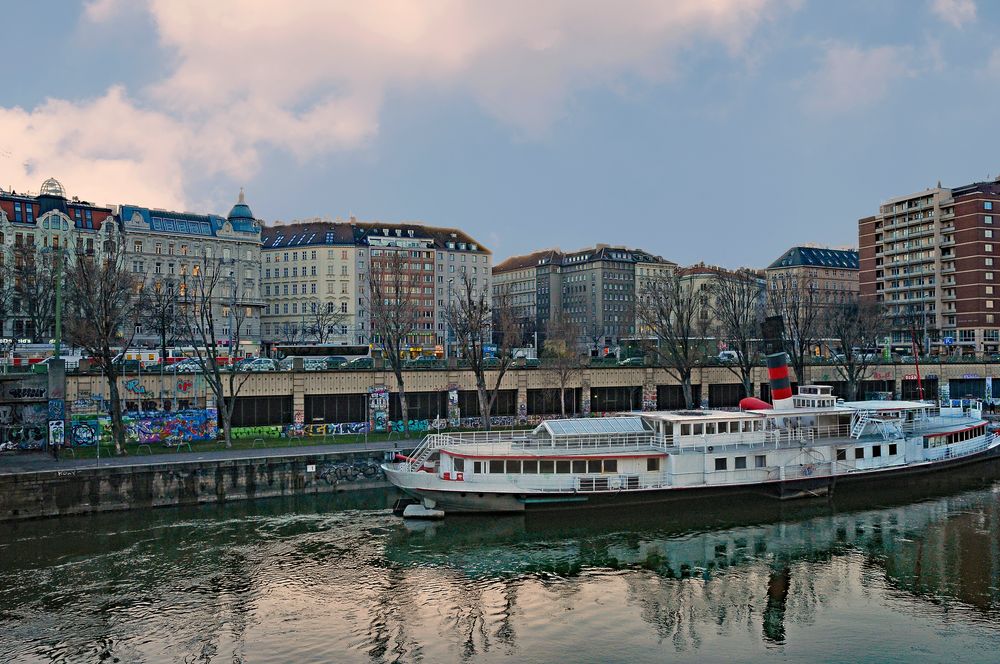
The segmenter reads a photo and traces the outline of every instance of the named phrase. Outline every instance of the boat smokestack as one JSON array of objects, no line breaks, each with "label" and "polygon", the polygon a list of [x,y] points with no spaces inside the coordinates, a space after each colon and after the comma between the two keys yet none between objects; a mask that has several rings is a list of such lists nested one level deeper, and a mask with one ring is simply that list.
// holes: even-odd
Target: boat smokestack
[{"label": "boat smokestack", "polygon": [[765,356],[766,360],[770,386],[771,399],[774,410],[788,410],[793,408],[792,393],[788,369],[786,353],[780,352]]}]

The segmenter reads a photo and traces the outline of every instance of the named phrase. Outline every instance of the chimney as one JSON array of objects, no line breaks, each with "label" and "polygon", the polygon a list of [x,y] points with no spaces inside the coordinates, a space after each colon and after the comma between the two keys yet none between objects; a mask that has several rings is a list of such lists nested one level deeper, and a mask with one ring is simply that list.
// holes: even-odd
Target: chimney
[{"label": "chimney", "polygon": [[770,385],[771,397],[774,410],[789,410],[793,408],[793,401],[787,363],[787,356],[785,352],[779,352],[766,356],[766,360]]}]

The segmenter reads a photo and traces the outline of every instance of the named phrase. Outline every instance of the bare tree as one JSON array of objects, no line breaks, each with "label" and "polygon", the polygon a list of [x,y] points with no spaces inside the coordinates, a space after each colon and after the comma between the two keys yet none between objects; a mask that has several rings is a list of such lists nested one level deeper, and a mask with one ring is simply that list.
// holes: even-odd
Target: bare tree
[{"label": "bare tree", "polygon": [[889,319],[884,308],[880,303],[859,299],[836,302],[824,308],[823,327],[829,345],[839,345],[839,349],[834,347],[830,348],[836,369],[846,383],[848,400],[857,399],[857,391],[869,368],[877,362],[878,355],[877,348],[889,329]]},{"label": "bare tree", "polygon": [[[474,284],[468,273],[463,273],[455,302],[450,305],[447,314],[448,322],[456,343],[474,376],[477,390],[481,419],[486,430],[490,430],[490,416],[496,401],[503,377],[514,360],[514,350],[520,344],[521,336],[517,318],[509,289],[504,288],[492,297],[488,287]],[[492,386],[487,386],[486,371],[494,371]],[[491,358],[486,350],[487,345],[496,347]],[[493,344],[494,332],[497,342]]]},{"label": "bare tree", "polygon": [[180,326],[180,313],[177,301],[177,291],[172,283],[164,284],[158,281],[151,286],[144,287],[145,299],[145,305],[141,321],[143,327],[155,333],[160,347],[161,354],[160,358],[161,366],[166,362],[168,344],[172,344],[175,340],[175,336]]},{"label": "bare tree", "polygon": [[561,416],[566,417],[565,398],[566,387],[571,380],[581,372],[584,364],[579,345],[580,333],[579,326],[566,314],[559,312],[548,320],[546,324],[546,334],[543,353],[545,371],[551,374],[559,386],[560,398]]},{"label": "bare tree", "polygon": [[786,347],[799,384],[807,384],[807,359],[821,343],[825,304],[821,300],[821,295],[813,279],[805,276],[782,276],[771,283],[768,292],[768,307],[772,315],[781,316],[787,333]]},{"label": "bare tree", "polygon": [[118,387],[119,366],[114,360],[121,348],[124,352],[131,344],[144,307],[141,279],[127,268],[124,250],[120,244],[109,241],[104,243],[104,250],[96,256],[78,255],[68,263],[66,271],[66,335],[68,340],[84,349],[100,366],[108,382],[113,439],[116,453],[124,453],[125,429],[122,416],[121,399]]},{"label": "bare tree", "polygon": [[411,268],[406,251],[385,249],[380,256],[372,256],[367,292],[364,298],[371,316],[371,326],[374,342],[382,348],[385,359],[389,364],[397,383],[400,412],[405,431],[409,435],[409,424],[403,372],[405,359],[404,352],[411,339],[418,329],[419,310],[416,304],[423,287],[416,266]]},{"label": "bare tree", "polygon": [[14,247],[14,294],[15,308],[27,319],[29,336],[34,343],[43,343],[50,339],[54,324],[55,310],[56,260],[60,260],[55,253],[44,253],[37,250],[34,244],[27,244]]},{"label": "bare tree", "polygon": [[339,310],[334,301],[323,302],[319,300],[313,300],[303,305],[306,309],[303,319],[303,333],[311,337],[319,344],[329,343],[339,332],[338,331],[349,319],[349,315]]},{"label": "bare tree", "polygon": [[656,338],[650,350],[657,355],[667,369],[681,385],[687,409],[693,408],[692,377],[694,369],[699,365],[704,356],[704,343],[709,323],[707,305],[703,300],[706,296],[700,292],[693,281],[684,280],[679,272],[668,275],[662,275],[650,280],[637,298],[636,307],[639,322]]},{"label": "bare tree", "polygon": [[[239,371],[234,364],[234,354],[241,344],[243,327],[252,295],[243,291],[239,284],[236,262],[231,259],[205,259],[193,268],[191,275],[185,275],[180,288],[180,325],[186,337],[192,340],[196,361],[213,395],[222,421],[224,442],[227,448],[232,446],[232,420],[238,396],[251,374]],[[221,360],[222,341],[228,341],[229,361]],[[219,327],[228,328],[228,333]]]},{"label": "bare tree", "polygon": [[760,360],[760,326],[763,319],[764,285],[758,274],[748,269],[742,269],[731,273],[718,272],[712,282],[712,311],[720,338],[726,342],[728,349],[736,351],[736,359],[725,364],[730,371],[740,378],[745,396],[753,396],[753,372]]}]

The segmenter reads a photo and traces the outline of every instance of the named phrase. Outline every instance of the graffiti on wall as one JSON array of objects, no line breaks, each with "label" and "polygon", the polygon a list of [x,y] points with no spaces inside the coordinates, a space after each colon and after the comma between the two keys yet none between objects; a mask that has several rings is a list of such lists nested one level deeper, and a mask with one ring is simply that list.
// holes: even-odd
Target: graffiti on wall
[{"label": "graffiti on wall", "polygon": [[[128,442],[171,446],[181,442],[191,442],[216,439],[218,434],[217,413],[216,409],[189,409],[175,412],[163,411],[154,411],[129,414],[123,417]],[[109,415],[79,415],[74,413],[71,417],[70,430],[71,444],[82,446],[92,445],[99,441],[106,444],[111,442],[111,424]]]},{"label": "graffiti on wall", "polygon": [[27,400],[46,399],[48,396],[47,376],[32,376],[15,380],[5,380],[0,383],[0,402],[18,401]]},{"label": "graffiti on wall", "polygon": [[126,381],[124,386],[126,391],[138,395],[145,395],[149,394],[146,387],[140,383],[140,379],[130,379]]},{"label": "graffiti on wall", "polygon": [[383,478],[383,473],[379,464],[371,460],[359,460],[349,463],[345,462],[320,464],[316,473],[316,477],[332,485],[344,482],[363,481],[371,481]]},{"label": "graffiti on wall", "polygon": [[388,430],[389,396],[389,389],[385,386],[376,386],[371,389],[369,395],[369,418],[372,430],[378,432],[383,432]]},{"label": "graffiti on wall", "polygon": [[9,403],[0,405],[0,450],[29,449],[41,449],[47,441],[48,417],[48,407],[46,403]]},{"label": "graffiti on wall", "polygon": [[657,410],[657,392],[656,385],[644,385],[642,391],[642,411],[653,411]]}]

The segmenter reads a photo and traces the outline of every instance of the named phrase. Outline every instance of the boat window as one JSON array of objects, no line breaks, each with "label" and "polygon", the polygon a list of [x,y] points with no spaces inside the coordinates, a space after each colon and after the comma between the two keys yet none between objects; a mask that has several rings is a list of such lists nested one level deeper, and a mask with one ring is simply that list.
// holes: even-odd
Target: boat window
[{"label": "boat window", "polygon": [[465,468],[464,466],[465,458],[455,457],[453,460],[453,469],[458,472],[464,472]]},{"label": "boat window", "polygon": [[554,473],[554,460],[540,460],[539,465],[541,473]]},{"label": "boat window", "polygon": [[484,473],[483,469],[484,463],[480,461],[475,461],[473,465],[474,471],[474,473],[479,474]]},{"label": "boat window", "polygon": [[763,422],[758,420],[756,420],[752,422],[754,431],[761,431],[763,428]]},{"label": "boat window", "polygon": [[501,459],[493,459],[489,461],[489,472],[491,473],[502,474],[504,471],[504,461]]},{"label": "boat window", "polygon": [[592,474],[601,473],[602,471],[602,463],[600,459],[595,459],[593,460],[588,460],[587,465],[587,472]]},{"label": "boat window", "polygon": [[703,433],[703,424],[699,423],[697,423],[693,425],[693,431],[694,435],[702,435]]},{"label": "boat window", "polygon": [[847,457],[847,453],[846,449],[842,448],[838,448],[836,451],[836,461],[846,461]]},{"label": "boat window", "polygon": [[747,465],[747,461],[746,457],[735,457],[734,462],[734,469],[746,469]]},{"label": "boat window", "polygon": [[539,462],[536,460],[524,460],[523,463],[523,473],[528,474],[537,474],[538,472]]},{"label": "boat window", "polygon": [[715,458],[715,471],[723,471],[727,469],[727,459],[723,457]]},{"label": "boat window", "polygon": [[893,443],[889,445],[889,452],[888,452],[890,456],[895,456],[898,452],[898,448],[897,444]]},{"label": "boat window", "polygon": [[729,423],[724,421],[718,423],[718,433],[728,433],[729,429]]},{"label": "boat window", "polygon": [[617,459],[605,459],[603,463],[603,471],[606,473],[613,473],[617,472]]},{"label": "boat window", "polygon": [[716,422],[709,422],[705,424],[705,430],[706,434],[716,434]]},{"label": "boat window", "polygon": [[872,457],[881,457],[882,453],[882,449],[880,445],[874,445],[872,448]]},{"label": "boat window", "polygon": [[584,460],[573,460],[572,467],[573,473],[578,474],[582,474],[587,472],[587,462]]},{"label": "boat window", "polygon": [[691,425],[687,423],[683,423],[681,426],[681,435],[686,436],[691,435]]},{"label": "boat window", "polygon": [[506,474],[521,474],[521,460],[512,460],[508,459],[506,462]]},{"label": "boat window", "polygon": [[570,460],[556,460],[556,473],[566,474],[570,473]]},{"label": "boat window", "polygon": [[647,472],[655,472],[660,470],[660,459],[657,457],[647,457]]},{"label": "boat window", "polygon": [[856,447],[854,451],[855,453],[854,455],[855,459],[864,459],[864,448],[862,447]]},{"label": "boat window", "polygon": [[752,431],[753,426],[753,422],[748,420],[747,421],[743,421],[742,431],[744,432],[748,432]]},{"label": "boat window", "polygon": [[767,466],[766,459],[766,455],[755,455],[755,468],[763,468]]}]

